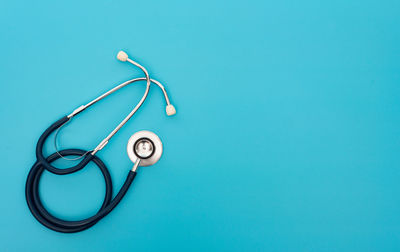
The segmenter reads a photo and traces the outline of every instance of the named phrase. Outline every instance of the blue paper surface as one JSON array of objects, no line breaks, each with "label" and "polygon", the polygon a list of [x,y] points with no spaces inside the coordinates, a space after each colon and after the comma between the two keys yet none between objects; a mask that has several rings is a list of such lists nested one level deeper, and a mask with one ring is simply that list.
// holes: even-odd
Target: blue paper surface
[{"label": "blue paper surface", "polygon": [[[0,251],[400,251],[400,1],[288,1],[208,1],[34,1],[0,1],[0,100],[1,164]],[[140,110],[98,155],[111,170],[115,195],[132,166],[126,154],[126,144],[131,134],[144,129],[156,132],[164,142],[164,153],[157,165],[142,168],[126,196],[113,212],[90,229],[76,234],[62,234],[47,229],[34,219],[27,206],[24,194],[26,176],[35,161],[35,146],[40,134],[53,122],[118,84],[142,74],[127,63],[117,61],[115,55],[122,49],[148,69],[151,76],[165,85],[177,110],[176,116],[169,118],[165,115],[165,105],[160,90],[152,86],[148,99]],[[72,221],[95,214],[101,204],[105,190],[102,175],[93,164],[73,175],[58,176],[45,171],[40,184],[42,200],[52,214]],[[144,92],[143,83],[126,87],[78,116],[60,132],[59,142],[62,148],[94,148],[133,108]],[[49,138],[45,154],[54,153],[53,140]]]}]

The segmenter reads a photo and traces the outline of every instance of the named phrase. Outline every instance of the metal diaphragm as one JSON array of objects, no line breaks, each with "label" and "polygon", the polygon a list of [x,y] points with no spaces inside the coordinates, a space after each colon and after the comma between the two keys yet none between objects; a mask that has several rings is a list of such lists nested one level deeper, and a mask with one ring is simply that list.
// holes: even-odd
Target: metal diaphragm
[{"label": "metal diaphragm", "polygon": [[140,162],[139,166],[149,166],[155,164],[160,158],[162,154],[163,148],[162,143],[159,137],[154,133],[149,131],[143,130],[136,133],[132,135],[128,141],[127,147],[127,151],[128,155],[132,162],[136,163],[140,158]]}]

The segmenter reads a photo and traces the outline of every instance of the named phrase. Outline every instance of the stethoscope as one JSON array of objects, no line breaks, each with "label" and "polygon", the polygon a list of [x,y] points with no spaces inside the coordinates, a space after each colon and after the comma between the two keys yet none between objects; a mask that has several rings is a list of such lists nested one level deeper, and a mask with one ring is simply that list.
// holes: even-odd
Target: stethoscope
[{"label": "stethoscope", "polygon": [[[29,172],[26,183],[25,193],[28,206],[33,215],[40,223],[49,228],[58,232],[71,233],[81,231],[91,227],[113,210],[126,193],[136,175],[137,168],[140,166],[149,166],[155,164],[161,157],[163,150],[163,146],[161,140],[155,133],[148,131],[139,131],[132,135],[128,141],[127,148],[127,152],[130,159],[134,164],[127,177],[123,185],[115,197],[112,200],[112,183],[110,174],[106,166],[95,154],[105,147],[110,140],[136,112],[144,102],[148,95],[151,83],[156,84],[162,91],[167,104],[166,109],[167,116],[175,115],[176,111],[174,107],[171,103],[164,87],[160,82],[150,78],[146,69],[138,63],[130,59],[125,52],[120,51],[117,56],[118,60],[122,61],[126,61],[141,69],[146,76],[129,80],[117,86],[88,103],[77,108],[70,114],[63,117],[54,123],[43,132],[38,141],[36,147],[36,154],[37,160]],[[61,127],[73,119],[72,118],[99,101],[118,90],[128,85],[140,81],[146,81],[147,85],[143,96],[138,103],[128,115],[118,124],[116,128],[91,151],[87,151],[79,149],[70,149],[58,150],[55,140],[56,152],[46,158],[43,154],[43,147],[46,140],[52,133],[55,133],[55,139]],[[50,214],[43,205],[40,198],[38,186],[42,173],[46,170],[58,175],[70,174],[80,170],[86,166],[89,162],[93,162],[98,166],[102,173],[105,180],[106,190],[104,201],[99,211],[91,217],[77,221],[68,221],[60,219]],[[57,168],[51,163],[60,158],[72,160],[82,159],[78,164],[72,167],[63,169]],[[78,156],[78,158],[68,158],[68,156]]]}]

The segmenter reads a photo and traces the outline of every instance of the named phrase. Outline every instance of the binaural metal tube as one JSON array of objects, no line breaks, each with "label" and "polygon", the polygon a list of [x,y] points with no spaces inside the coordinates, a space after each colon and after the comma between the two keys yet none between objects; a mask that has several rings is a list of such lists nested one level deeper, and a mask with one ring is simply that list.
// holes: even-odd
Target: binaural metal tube
[{"label": "binaural metal tube", "polygon": [[[170,104],[170,100],[164,87],[161,83],[154,79],[150,79],[148,72],[143,66],[136,62],[128,58],[128,56],[124,51],[120,51],[116,57],[121,61],[127,61],[137,67],[141,69],[144,73],[146,77],[137,78],[129,80],[115,87],[96,98],[85,105],[82,105],[76,109],[69,115],[67,117],[70,119],[76,115],[83,111],[97,102],[103,99],[109,95],[122,88],[129,84],[139,81],[146,81],[146,89],[144,94],[140,100],[130,113],[110,132],[108,136],[101,141],[91,152],[92,155],[96,154],[100,150],[106,146],[108,142],[127,122],[136,112],[141,106],[144,102],[148,95],[150,87],[150,83],[154,83],[162,90],[167,106],[166,111],[168,115],[172,115],[176,113],[175,108]],[[57,151],[58,150],[55,137],[55,145]]]},{"label": "binaural metal tube", "polygon": [[126,60],[136,66],[140,68],[145,74],[147,83],[146,84],[146,88],[145,92],[143,96],[139,102],[134,108],[117,126],[109,135],[100,142],[98,146],[93,150],[91,154],[94,155],[105,146],[108,142],[122,127],[136,112],[140,107],[146,99],[149,92],[150,86],[150,78],[148,73],[146,69],[142,66],[136,62],[128,58]]}]

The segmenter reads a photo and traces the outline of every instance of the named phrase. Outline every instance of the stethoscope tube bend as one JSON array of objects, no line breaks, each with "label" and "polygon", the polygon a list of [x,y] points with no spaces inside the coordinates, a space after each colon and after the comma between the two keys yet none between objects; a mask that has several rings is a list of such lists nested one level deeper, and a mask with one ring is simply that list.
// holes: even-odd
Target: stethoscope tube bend
[{"label": "stethoscope tube bend", "polygon": [[[53,166],[43,154],[43,149],[46,139],[56,130],[64,124],[70,120],[66,115],[51,125],[40,137],[37,143],[36,152],[37,162],[41,164],[45,169],[55,174],[61,175],[68,174],[78,171],[85,167],[94,157],[91,153],[86,152],[82,154],[83,158],[78,164],[72,167],[61,169]],[[60,154],[59,157],[64,156],[61,151],[54,154]]]},{"label": "stethoscope tube bend", "polygon": [[[126,179],[123,185],[113,200],[112,197],[112,182],[110,174],[106,166],[96,155],[92,156],[92,161],[98,166],[102,173],[105,180],[106,191],[102,206],[96,214],[86,219],[78,221],[66,221],[55,217],[48,212],[43,205],[40,199],[39,190],[39,183],[42,173],[46,168],[38,160],[33,166],[28,175],[27,180],[25,193],[28,206],[30,210],[36,219],[45,226],[55,231],[66,233],[72,233],[82,231],[92,226],[114,209],[124,196],[130,186],[136,175],[135,171],[129,171]],[[68,149],[60,151],[60,153],[65,156],[73,156],[85,154],[85,151],[77,149]],[[64,169],[67,171],[58,171],[53,173],[60,175],[70,174],[80,169]],[[47,162],[53,162],[61,157],[56,153],[54,153],[47,158]]]}]

